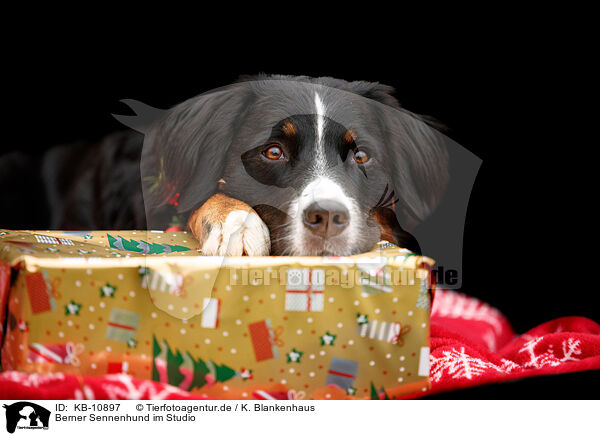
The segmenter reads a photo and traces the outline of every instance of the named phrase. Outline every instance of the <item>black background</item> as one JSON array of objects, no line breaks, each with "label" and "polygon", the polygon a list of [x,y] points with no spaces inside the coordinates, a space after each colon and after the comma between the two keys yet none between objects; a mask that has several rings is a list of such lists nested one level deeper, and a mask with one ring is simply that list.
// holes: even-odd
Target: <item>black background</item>
[{"label": "black background", "polygon": [[590,177],[589,153],[591,134],[582,139],[575,135],[590,128],[583,120],[583,102],[588,98],[584,59],[571,50],[549,40],[492,41],[475,34],[457,42],[442,35],[431,44],[406,34],[366,41],[354,39],[335,44],[326,40],[293,42],[265,34],[264,40],[249,42],[243,35],[219,46],[170,40],[150,43],[144,39],[81,44],[76,37],[54,41],[41,38],[34,47],[12,46],[5,55],[5,86],[2,104],[6,111],[3,146],[5,150],[24,149],[41,152],[51,145],[98,138],[122,127],[110,114],[126,112],[119,99],[133,98],[164,109],[197,94],[234,81],[241,74],[268,73],[334,76],[348,80],[378,81],[396,87],[398,100],[409,110],[437,118],[449,128],[446,134],[484,160],[471,196],[465,231],[463,291],[496,306],[507,316],[519,334],[543,322],[562,316],[580,315],[600,321],[598,306],[592,300],[594,291],[588,264],[582,250],[591,240],[591,200],[581,197]]}]

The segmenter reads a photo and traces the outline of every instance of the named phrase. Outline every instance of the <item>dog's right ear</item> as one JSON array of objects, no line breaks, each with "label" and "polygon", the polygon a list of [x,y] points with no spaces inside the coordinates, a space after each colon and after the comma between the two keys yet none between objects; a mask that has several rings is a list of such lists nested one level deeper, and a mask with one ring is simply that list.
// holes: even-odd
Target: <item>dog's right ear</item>
[{"label": "dog's right ear", "polygon": [[228,150],[238,131],[248,106],[249,98],[248,86],[232,85],[193,98],[182,103],[167,111],[145,132],[145,136],[141,168],[144,181],[144,198],[147,216],[168,203],[176,207],[178,213],[184,213],[200,206],[218,190],[218,182],[222,175]]},{"label": "dog's right ear", "polygon": [[126,126],[141,133],[147,133],[153,125],[159,121],[164,116],[167,111],[155,108],[154,108],[139,101],[131,99],[124,99],[120,101],[128,106],[136,115],[124,115],[112,114],[114,118]]}]

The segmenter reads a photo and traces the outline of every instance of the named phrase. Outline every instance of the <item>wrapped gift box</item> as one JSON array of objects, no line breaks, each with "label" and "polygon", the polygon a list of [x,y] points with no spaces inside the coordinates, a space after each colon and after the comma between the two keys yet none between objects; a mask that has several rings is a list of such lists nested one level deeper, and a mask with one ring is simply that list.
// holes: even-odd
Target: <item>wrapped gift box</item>
[{"label": "wrapped gift box", "polygon": [[122,231],[61,232],[57,231],[5,231],[0,231],[0,323],[3,340],[1,351],[2,368],[30,372],[65,372],[83,375],[122,373],[172,384],[190,391],[228,398],[278,397],[283,385],[292,398],[371,398],[373,385],[392,398],[428,388],[429,310],[433,289],[429,275],[433,261],[382,241],[368,253],[345,257],[203,257],[194,238],[186,232]]}]

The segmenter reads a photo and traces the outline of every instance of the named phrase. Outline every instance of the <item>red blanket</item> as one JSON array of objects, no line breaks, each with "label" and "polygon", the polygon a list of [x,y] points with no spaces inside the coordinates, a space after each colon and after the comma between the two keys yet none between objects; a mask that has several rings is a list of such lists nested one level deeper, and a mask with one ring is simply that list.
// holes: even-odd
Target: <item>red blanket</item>
[{"label": "red blanket", "polygon": [[[432,390],[411,397],[416,397],[444,391],[538,375],[600,369],[600,325],[586,318],[578,317],[566,317],[547,322],[519,336],[515,336],[509,323],[499,311],[476,299],[449,290],[437,290],[434,304],[431,323],[431,374]],[[155,382],[135,379],[125,374],[114,374],[101,377],[81,377],[65,374],[38,375],[13,372],[0,373],[0,398],[25,399],[204,399],[208,397],[191,394],[174,387]],[[281,384],[267,392],[259,391],[254,393],[253,398],[301,398],[303,394],[285,390]]]}]

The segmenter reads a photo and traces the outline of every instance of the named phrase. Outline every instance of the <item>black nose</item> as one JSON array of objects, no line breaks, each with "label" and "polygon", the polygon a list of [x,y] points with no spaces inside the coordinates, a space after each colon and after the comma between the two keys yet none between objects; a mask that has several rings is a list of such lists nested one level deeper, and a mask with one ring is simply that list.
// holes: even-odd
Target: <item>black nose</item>
[{"label": "black nose", "polygon": [[337,201],[319,201],[311,204],[305,209],[303,219],[304,225],[315,234],[324,238],[331,237],[339,234],[349,225],[349,214],[347,208]]}]

